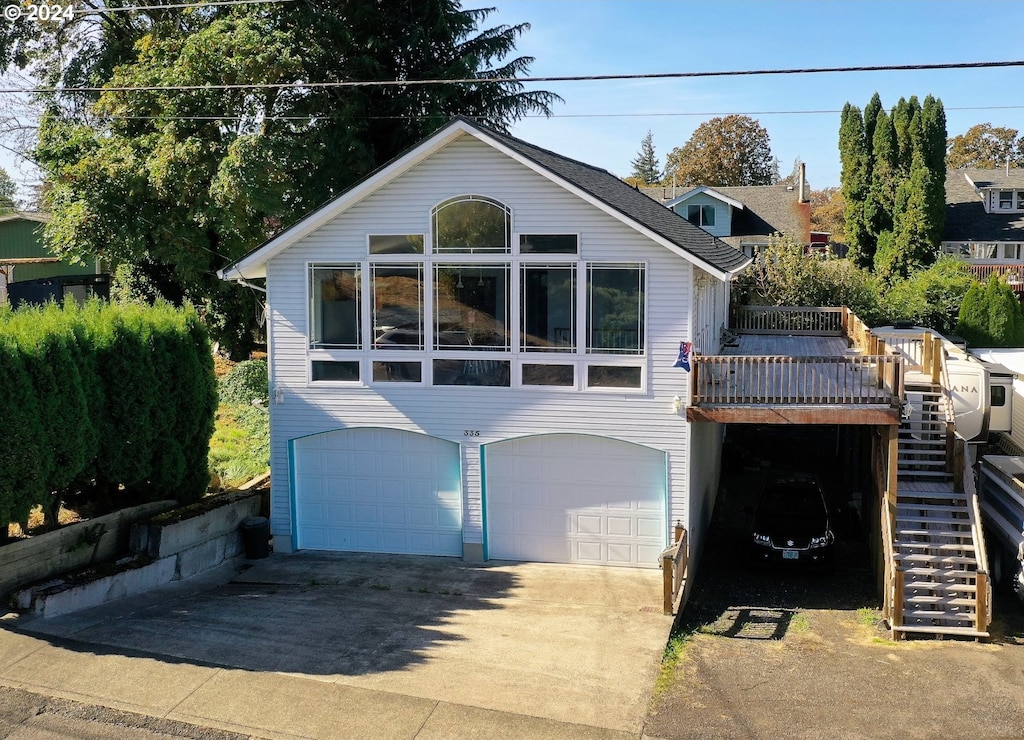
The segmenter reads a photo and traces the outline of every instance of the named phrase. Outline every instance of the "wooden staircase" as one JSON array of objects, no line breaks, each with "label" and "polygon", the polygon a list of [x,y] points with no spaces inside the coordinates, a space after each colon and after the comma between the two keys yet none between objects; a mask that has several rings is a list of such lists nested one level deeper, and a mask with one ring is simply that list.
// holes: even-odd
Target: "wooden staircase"
[{"label": "wooden staircase", "polygon": [[918,406],[899,429],[897,462],[898,466],[893,551],[895,574],[892,628],[895,636],[911,633],[923,633],[937,636],[952,635],[978,638],[987,637],[987,578],[979,570],[976,554],[983,545],[966,493],[958,492],[949,461],[945,400],[941,387],[930,382],[908,383],[905,389],[912,405]]}]

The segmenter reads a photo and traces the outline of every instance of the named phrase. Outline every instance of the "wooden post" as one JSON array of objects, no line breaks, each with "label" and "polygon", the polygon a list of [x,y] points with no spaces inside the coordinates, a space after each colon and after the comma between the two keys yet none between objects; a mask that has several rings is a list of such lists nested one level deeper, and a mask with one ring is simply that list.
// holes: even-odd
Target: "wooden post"
[{"label": "wooden post", "polygon": [[987,573],[981,571],[976,574],[976,604],[975,629],[979,632],[986,632],[988,625],[988,584]]},{"label": "wooden post", "polygon": [[663,614],[672,616],[674,603],[673,592],[674,575],[673,570],[674,558],[671,553],[671,550],[667,550],[662,556],[663,584]]},{"label": "wooden post", "polygon": [[895,587],[893,597],[893,615],[891,625],[894,629],[903,625],[903,602],[905,579],[903,568],[897,568],[895,572]]},{"label": "wooden post", "polygon": [[678,544],[681,540],[684,528],[678,519],[674,528],[674,541]]}]

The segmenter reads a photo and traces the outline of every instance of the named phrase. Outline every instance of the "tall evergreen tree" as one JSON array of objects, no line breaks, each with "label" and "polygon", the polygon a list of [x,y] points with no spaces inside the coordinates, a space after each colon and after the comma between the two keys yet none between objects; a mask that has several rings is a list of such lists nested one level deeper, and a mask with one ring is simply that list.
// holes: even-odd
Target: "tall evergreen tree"
[{"label": "tall evergreen tree", "polygon": [[927,198],[927,207],[929,227],[929,240],[938,250],[945,226],[947,213],[945,184],[946,180],[946,151],[947,133],[946,118],[942,102],[931,95],[926,95],[921,112],[924,162],[931,175]]},{"label": "tall evergreen tree", "polygon": [[874,135],[877,124],[878,115],[883,112],[883,108],[879,94],[875,92],[864,109],[864,132],[867,150],[867,176],[869,183],[871,178],[874,165],[874,156],[873,147]]},{"label": "tall evergreen tree", "polygon": [[914,129],[920,129],[920,118],[914,119],[920,112],[920,105],[916,96],[911,96],[908,100],[901,97],[892,111],[890,116],[896,136],[897,146],[897,164],[901,179],[908,176],[912,168],[915,145],[920,146],[920,135]]},{"label": "tall evergreen tree", "polygon": [[864,206],[869,188],[868,165],[868,149],[860,109],[848,103],[843,107],[839,136],[839,145],[841,165],[841,188],[844,201],[845,237],[849,256],[860,268],[871,265],[873,250],[873,239],[868,229],[864,213]]},{"label": "tall evergreen tree", "polygon": [[631,161],[632,168],[631,177],[643,182],[648,185],[654,185],[661,181],[662,175],[659,161],[655,154],[652,133],[649,129],[641,143],[641,147],[636,158]]},{"label": "tall evergreen tree", "polygon": [[872,144],[873,164],[869,194],[865,204],[865,215],[868,221],[869,229],[876,237],[884,231],[892,231],[896,191],[899,182],[898,153],[898,144],[892,119],[883,111],[879,111]]},{"label": "tall evergreen tree", "polygon": [[929,237],[927,194],[929,190],[931,174],[924,165],[922,156],[917,155],[910,177],[902,181],[897,188],[894,211],[894,225],[891,253],[883,266],[876,266],[876,272],[881,280],[891,285],[898,280],[907,278],[915,271],[929,265],[934,261],[936,250]]}]

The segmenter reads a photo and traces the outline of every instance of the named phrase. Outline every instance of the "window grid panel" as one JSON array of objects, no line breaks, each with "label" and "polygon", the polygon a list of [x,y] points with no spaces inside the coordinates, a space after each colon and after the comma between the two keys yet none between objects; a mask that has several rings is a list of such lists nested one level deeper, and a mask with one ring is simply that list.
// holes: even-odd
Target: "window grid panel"
[{"label": "window grid panel", "polygon": [[434,266],[434,334],[431,347],[436,350],[511,351],[510,309],[511,305],[511,262],[498,263],[465,263]]},{"label": "window grid panel", "polygon": [[425,349],[424,324],[424,295],[423,264],[372,264],[370,270],[372,277],[371,293],[373,322],[373,341],[375,349],[420,350]]},{"label": "window grid panel", "polygon": [[577,288],[575,264],[528,264],[521,265],[520,276],[520,350],[530,352],[576,352],[576,298]]},{"label": "window grid panel", "polygon": [[362,349],[361,324],[361,271],[358,265],[312,265],[310,269],[309,348]]},{"label": "window grid panel", "polygon": [[587,269],[587,353],[641,355],[644,351],[644,313],[645,309],[644,268],[643,264],[611,264],[589,263]]},{"label": "window grid panel", "polygon": [[433,209],[431,219],[434,247],[434,251],[440,253],[509,253],[511,249],[511,210],[499,201],[481,196],[469,195],[452,198],[441,203]]}]

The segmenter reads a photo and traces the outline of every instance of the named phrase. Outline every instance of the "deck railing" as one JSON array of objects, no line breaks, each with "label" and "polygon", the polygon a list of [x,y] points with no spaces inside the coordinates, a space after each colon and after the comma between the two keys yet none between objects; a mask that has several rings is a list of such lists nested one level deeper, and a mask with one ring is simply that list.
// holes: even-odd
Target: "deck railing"
[{"label": "deck railing", "polygon": [[693,404],[783,404],[803,405],[826,404],[897,404],[900,396],[902,374],[900,358],[892,355],[838,357],[742,356],[698,356],[693,367]]},{"label": "deck railing", "polygon": [[688,561],[688,545],[686,529],[677,521],[674,530],[674,544],[662,552],[660,560],[663,571],[663,613],[670,616],[675,613],[686,582]]},{"label": "deck railing", "polygon": [[731,328],[738,333],[831,336],[842,336],[844,332],[844,308],[820,307],[770,307],[740,306],[735,309]]}]

